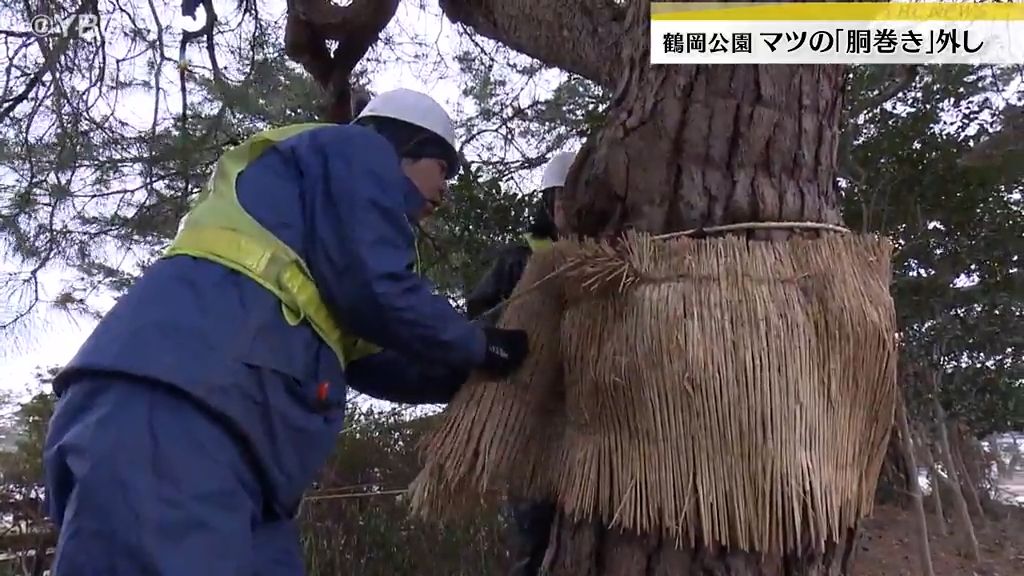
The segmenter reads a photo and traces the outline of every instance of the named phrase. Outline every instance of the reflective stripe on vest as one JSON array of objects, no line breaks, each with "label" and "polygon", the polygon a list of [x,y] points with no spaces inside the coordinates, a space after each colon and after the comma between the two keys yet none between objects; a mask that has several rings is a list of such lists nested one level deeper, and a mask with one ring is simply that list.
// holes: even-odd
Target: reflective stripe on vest
[{"label": "reflective stripe on vest", "polygon": [[552,248],[554,243],[550,239],[532,235],[533,234],[524,234],[524,238],[532,252],[534,253],[548,250]]},{"label": "reflective stripe on vest", "polygon": [[260,132],[225,152],[218,161],[207,187],[198,197],[195,205],[182,220],[178,234],[162,257],[185,255],[214,261],[246,276],[275,294],[280,301],[285,320],[293,327],[306,320],[337,356],[343,368],[348,362],[381,351],[378,346],[345,334],[323,302],[308,267],[301,257],[248,214],[237,200],[236,179],[245,167],[273,145],[308,130],[333,124],[305,123]]}]

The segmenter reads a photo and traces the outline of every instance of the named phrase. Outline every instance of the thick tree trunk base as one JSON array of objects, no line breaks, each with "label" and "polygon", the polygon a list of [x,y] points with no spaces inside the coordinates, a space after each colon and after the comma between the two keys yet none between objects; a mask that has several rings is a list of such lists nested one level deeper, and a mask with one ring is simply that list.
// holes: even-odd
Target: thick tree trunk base
[{"label": "thick tree trunk base", "polygon": [[931,558],[930,545],[926,517],[924,509],[922,492],[918,476],[918,467],[914,454],[911,431],[907,417],[904,401],[902,397],[898,404],[897,422],[902,455],[908,479],[908,485],[914,513],[918,526],[917,544],[919,553],[919,568],[923,576],[934,576],[934,569]]},{"label": "thick tree trunk base", "polygon": [[849,574],[856,546],[855,530],[849,530],[841,542],[827,542],[824,553],[809,550],[804,553],[771,557],[747,552],[705,547],[700,545],[677,547],[674,542],[652,535],[639,535],[606,528],[597,523],[577,523],[559,514],[555,524],[541,573],[547,576],[673,576],[677,575],[752,576],[840,576]]},{"label": "thick tree trunk base", "polygon": [[[835,177],[845,70],[843,66],[649,66],[649,2],[638,2],[627,6],[621,80],[603,128],[583,147],[571,172],[562,198],[570,232],[583,236],[611,237],[628,228],[655,234],[733,223],[784,221],[840,223]],[[789,575],[838,575],[848,573],[857,530],[849,530],[840,542],[827,542],[821,554],[809,546],[801,554],[779,557],[700,546],[680,547],[653,534],[635,535],[609,530],[597,523],[580,524],[560,516],[553,531],[543,572],[552,576]],[[754,240],[784,240],[791,232],[783,230],[750,232],[747,237]]]},{"label": "thick tree trunk base", "polygon": [[[414,506],[423,511],[454,506],[455,494],[444,489],[461,483],[497,490],[507,468],[516,470],[514,493],[556,494],[564,510],[556,519],[542,573],[558,576],[784,575],[826,576],[848,574],[856,537],[855,522],[868,512],[890,423],[890,386],[878,386],[873,404],[853,401],[844,422],[858,422],[845,428],[818,426],[822,414],[840,403],[829,394],[802,396],[779,407],[805,406],[811,397],[822,399],[822,411],[809,409],[785,423],[763,415],[741,433],[729,435],[728,395],[682,399],[689,378],[669,369],[646,382],[636,377],[630,387],[608,384],[645,371],[627,363],[644,356],[628,354],[650,327],[626,330],[618,320],[600,323],[579,307],[570,321],[562,313],[515,302],[506,310],[505,327],[517,327],[516,314],[529,319],[531,342],[542,343],[512,385],[464,388],[448,410],[461,411],[432,442],[432,458],[415,490]],[[769,222],[841,223],[836,168],[846,69],[842,66],[650,66],[650,1],[626,3],[616,45],[620,59],[610,77],[618,80],[605,123],[580,150],[562,193],[569,235],[591,238],[620,238],[628,230],[655,235],[736,223]],[[663,359],[676,352],[708,374],[717,369],[720,382],[741,380],[719,362],[732,342],[722,343],[719,355],[705,354],[689,344],[711,338],[651,338],[645,351]],[[664,333],[679,335],[678,327],[714,317],[690,312],[702,305],[658,307],[661,296],[635,300],[673,328]],[[775,440],[764,465],[728,479],[725,471],[753,460],[743,449],[759,442],[734,440],[755,429]],[[736,332],[738,338],[754,336],[746,350],[759,349],[761,342],[812,342],[809,336],[774,336],[765,323]],[[698,530],[706,541],[726,540],[733,549],[663,540],[660,527]],[[564,419],[531,426],[523,415],[561,402]],[[625,504],[614,511],[619,523],[647,533],[629,533],[564,514],[611,517],[619,499]],[[739,232],[752,240],[783,241],[795,233],[788,229]],[[621,414],[673,414],[656,421],[665,429],[630,423]],[[552,423],[573,429],[561,449],[553,440]],[[787,374],[781,368],[772,373],[766,352],[764,361],[742,374]],[[776,300],[780,302],[811,301],[815,289]],[[864,347],[882,341],[895,327],[864,338]],[[699,490],[703,506],[686,507],[684,497]],[[678,457],[671,466],[645,455],[655,453]],[[760,553],[773,548],[799,551],[775,557]],[[676,277],[702,279],[708,272],[685,271]],[[447,2],[449,15],[473,2]],[[561,365],[571,382],[545,383],[558,376]],[[776,317],[800,318],[804,311],[779,311]],[[703,391],[728,388],[708,378]],[[807,422],[807,431],[796,434],[792,422]],[[537,326],[559,321],[543,337]],[[861,341],[830,350],[860,350]],[[778,375],[779,389],[796,380]],[[687,488],[684,481],[699,477],[702,483]],[[760,393],[770,388],[763,383],[749,388]],[[759,552],[738,551],[747,542]],[[513,445],[517,433],[526,449]],[[816,239],[820,232],[796,232]],[[727,305],[711,303],[703,312]],[[644,456],[629,460],[631,449]],[[529,270],[520,283],[529,287]],[[601,436],[591,429],[614,430]]]},{"label": "thick tree trunk base", "polygon": [[943,479],[943,483],[949,485],[956,519],[958,525],[957,529],[963,540],[963,553],[969,560],[976,561],[980,558],[979,546],[974,527],[968,508],[967,502],[962,490],[958,470],[953,457],[945,423],[947,415],[938,400],[938,371],[933,374],[933,393],[932,398],[939,452],[944,469],[949,476]]}]

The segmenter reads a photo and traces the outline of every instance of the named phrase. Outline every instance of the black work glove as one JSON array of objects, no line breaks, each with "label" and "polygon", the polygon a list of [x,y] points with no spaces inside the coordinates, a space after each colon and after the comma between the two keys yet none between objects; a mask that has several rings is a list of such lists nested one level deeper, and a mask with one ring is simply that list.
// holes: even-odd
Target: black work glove
[{"label": "black work glove", "polygon": [[501,276],[500,285],[502,300],[507,299],[513,292],[525,270],[527,262],[527,258],[510,258],[504,264]]},{"label": "black work glove", "polygon": [[526,332],[521,330],[511,330],[488,327],[484,329],[486,341],[486,350],[484,360],[480,367],[483,371],[500,378],[507,377],[519,368],[529,353],[529,344]]}]

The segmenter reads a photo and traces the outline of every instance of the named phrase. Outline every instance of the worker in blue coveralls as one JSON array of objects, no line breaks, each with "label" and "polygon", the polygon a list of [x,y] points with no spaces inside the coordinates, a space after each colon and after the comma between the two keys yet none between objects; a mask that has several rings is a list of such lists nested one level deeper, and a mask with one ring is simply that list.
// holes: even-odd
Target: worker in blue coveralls
[{"label": "worker in blue coveralls", "polygon": [[[550,249],[558,238],[560,230],[567,229],[561,196],[569,172],[576,158],[576,152],[564,152],[554,156],[545,167],[540,188],[540,199],[522,244],[513,244],[500,252],[491,268],[467,298],[467,311],[471,318],[481,317],[490,323],[497,318],[498,305],[509,298],[520,280],[529,259],[533,254]],[[513,499],[506,504],[505,512],[511,520],[513,566],[509,576],[534,576],[538,574],[545,554],[556,509],[554,502]]]},{"label": "worker in blue coveralls", "polygon": [[44,455],[49,513],[60,530],[53,576],[298,576],[304,572],[294,517],[303,495],[332,451],[343,422],[347,387],[384,400],[408,403],[447,403],[475,368],[498,378],[512,373],[529,353],[526,333],[471,324],[417,275],[414,224],[441,204],[447,181],[459,171],[452,121],[440,105],[425,94],[399,88],[373,98],[351,125],[302,124],[261,132],[223,153],[203,194],[184,220],[172,245],[119,300],[53,383],[59,398],[46,441]]},{"label": "worker in blue coveralls", "polygon": [[491,267],[466,298],[467,313],[472,319],[487,315],[486,320],[494,320],[500,310],[497,306],[508,299],[519,281],[532,254],[549,249],[557,239],[559,228],[564,228],[564,217],[559,196],[576,156],[576,152],[563,152],[553,156],[545,166],[539,191],[540,200],[534,207],[533,216],[522,241],[506,246],[498,252]]}]

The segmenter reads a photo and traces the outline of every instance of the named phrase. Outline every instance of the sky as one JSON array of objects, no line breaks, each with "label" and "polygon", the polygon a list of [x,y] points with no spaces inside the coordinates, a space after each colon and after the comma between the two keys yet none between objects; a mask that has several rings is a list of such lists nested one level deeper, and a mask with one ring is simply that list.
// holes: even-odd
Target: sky
[{"label": "sky", "polygon": [[[429,94],[443,104],[455,118],[462,116],[468,105],[460,99],[461,86],[450,59],[461,40],[453,25],[445,19],[435,4],[423,8],[414,0],[407,0],[401,3],[397,16],[384,32],[396,38],[398,54],[384,65],[371,70],[370,89],[377,92],[399,87],[412,88]],[[13,346],[0,346],[0,363],[3,367],[0,392],[24,397],[38,390],[34,375],[39,367],[63,365],[71,359],[96,325],[96,319],[51,310],[35,313]],[[118,116],[141,128],[150,123],[153,100],[151,95],[132,95],[118,104]],[[181,16],[178,2],[168,3],[160,15],[162,21],[178,31],[199,29],[205,17],[201,8],[195,20]],[[67,280],[68,272],[47,269],[42,275],[42,299],[55,297]],[[422,51],[424,45],[436,45],[436,51],[448,57],[448,66],[432,58],[419,60],[415,65],[405,61]],[[237,19],[236,0],[216,0],[215,7],[225,25],[230,26],[232,15]],[[261,14],[271,17],[283,15],[286,7],[283,0],[269,0],[260,3]],[[177,92],[178,76],[172,65],[168,67],[163,77],[173,94]],[[101,313],[114,304],[113,298],[101,295],[89,300]],[[200,46],[189,52],[189,59],[203,64],[206,58]],[[549,75],[538,82],[537,90],[544,91],[558,79]],[[0,260],[0,271],[13,271],[18,265]],[[178,55],[178,45],[167,46],[167,54]],[[143,11],[134,17],[154,23]],[[536,174],[524,175],[528,182],[537,178]],[[224,67],[225,55],[219,53],[218,58]],[[177,103],[172,99],[166,104],[173,109]]]}]

